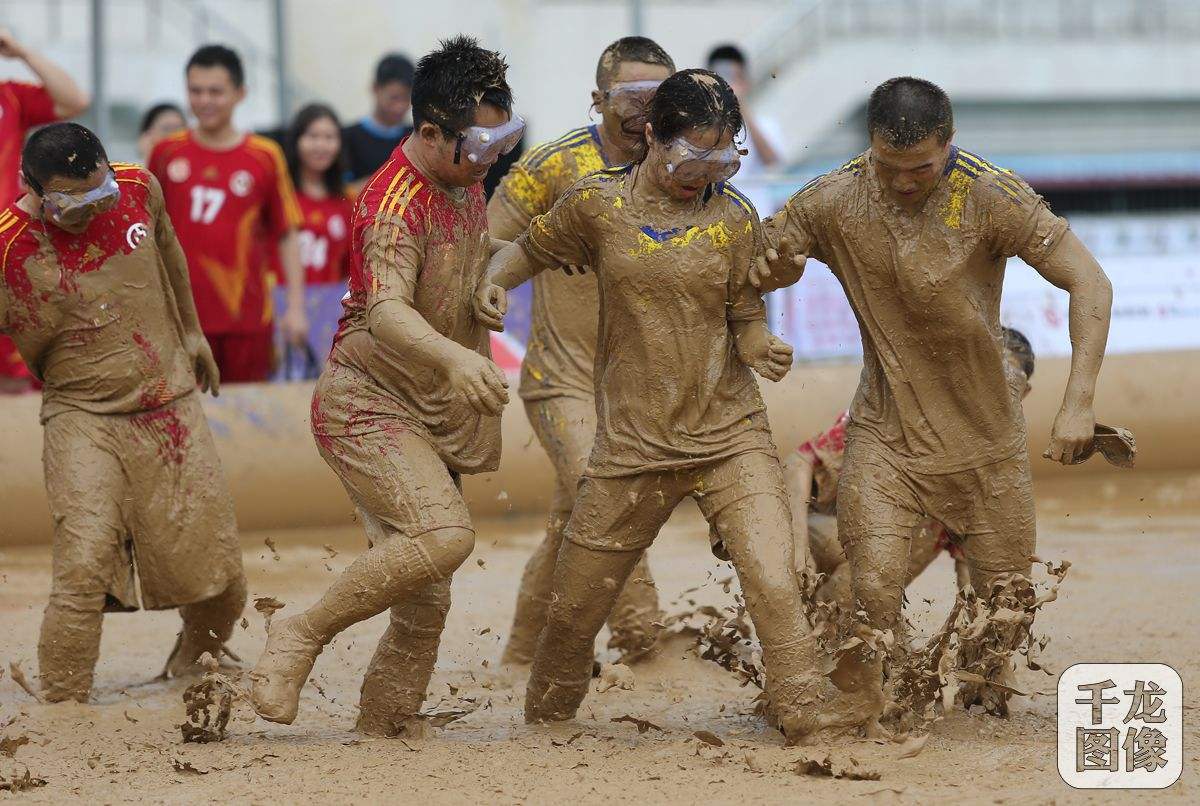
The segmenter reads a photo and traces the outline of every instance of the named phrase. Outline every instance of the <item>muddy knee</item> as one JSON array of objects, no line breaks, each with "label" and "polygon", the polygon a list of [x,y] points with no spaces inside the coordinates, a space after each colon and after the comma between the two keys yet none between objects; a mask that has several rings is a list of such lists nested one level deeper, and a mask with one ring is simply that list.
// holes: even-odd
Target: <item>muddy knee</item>
[{"label": "muddy knee", "polygon": [[416,538],[420,543],[429,561],[437,572],[437,578],[442,579],[447,578],[468,559],[474,548],[476,536],[472,530],[461,527],[446,527],[428,532]]}]

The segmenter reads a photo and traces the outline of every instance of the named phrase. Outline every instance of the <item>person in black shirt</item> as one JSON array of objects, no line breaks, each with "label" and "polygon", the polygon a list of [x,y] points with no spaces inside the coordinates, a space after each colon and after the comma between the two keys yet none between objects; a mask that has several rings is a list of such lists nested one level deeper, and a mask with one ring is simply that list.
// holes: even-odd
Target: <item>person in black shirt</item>
[{"label": "person in black shirt", "polygon": [[393,53],[384,56],[377,65],[372,90],[374,101],[373,111],[358,122],[345,128],[343,132],[343,141],[348,169],[347,179],[352,193],[356,194],[363,181],[371,176],[389,157],[398,144],[413,129],[407,122],[411,101],[414,65],[408,58],[400,54]]}]

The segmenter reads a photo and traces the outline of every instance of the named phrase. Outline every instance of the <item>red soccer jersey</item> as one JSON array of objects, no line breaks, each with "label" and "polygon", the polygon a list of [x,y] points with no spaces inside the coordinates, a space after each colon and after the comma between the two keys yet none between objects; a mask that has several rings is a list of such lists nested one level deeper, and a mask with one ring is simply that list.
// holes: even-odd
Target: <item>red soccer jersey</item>
[{"label": "red soccer jersey", "polygon": [[21,82],[5,81],[0,83],[0,208],[6,207],[19,196],[20,153],[23,146],[26,132],[32,127],[53,122],[58,119],[54,111],[54,102],[44,87]]},{"label": "red soccer jersey", "polygon": [[[20,151],[28,128],[57,121],[53,100],[44,87],[21,82],[5,81],[0,83],[0,210],[15,201],[19,194]],[[0,376],[15,378],[31,378],[30,374],[21,360],[15,344],[9,338],[0,336]]]},{"label": "red soccer jersey", "polygon": [[350,262],[350,237],[349,230],[353,215],[353,204],[349,198],[341,196],[318,199],[299,193],[298,199],[303,221],[299,234],[300,256],[308,284],[333,283],[341,281],[348,277]]},{"label": "red soccer jersey", "polygon": [[198,143],[188,129],[165,138],[152,152],[148,166],[161,182],[168,212],[188,261],[192,287],[201,324],[205,334],[250,333],[269,329],[272,321],[269,288],[269,270],[279,237],[301,224],[301,213],[281,150],[272,140],[249,133],[235,148],[217,152]]}]

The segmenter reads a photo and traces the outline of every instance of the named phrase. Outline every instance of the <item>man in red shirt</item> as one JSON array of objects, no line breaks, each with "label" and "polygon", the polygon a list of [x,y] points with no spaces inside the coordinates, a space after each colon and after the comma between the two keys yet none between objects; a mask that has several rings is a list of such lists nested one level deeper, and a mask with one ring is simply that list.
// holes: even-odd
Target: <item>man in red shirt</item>
[{"label": "man in red shirt", "polygon": [[41,685],[46,701],[88,700],[99,649],[104,611],[179,608],[184,627],[166,668],[171,675],[188,671],[203,651],[218,656],[244,606],[246,591],[232,504],[196,387],[217,392],[219,377],[197,319],[184,258],[164,208],[158,182],[140,166],[109,162],[96,135],[75,123],[59,123],[35,132],[24,149],[24,171],[30,192],[0,212],[0,330],[13,337],[26,361],[42,382],[45,480],[54,528],[52,584],[38,648]]},{"label": "man in red shirt", "polygon": [[273,313],[269,291],[271,256],[276,250],[288,288],[288,304],[280,322],[286,340],[300,343],[307,335],[304,301],[304,277],[300,262],[297,230],[303,220],[282,152],[272,140],[238,130],[233,123],[233,111],[245,96],[243,67],[237,54],[222,45],[200,47],[189,61],[186,71],[189,102],[198,126],[164,138],[152,152],[148,166],[161,183],[167,208],[187,257],[200,320],[224,379],[231,382],[265,381],[273,364],[272,331]]},{"label": "man in red shirt", "polygon": [[[88,108],[90,101],[88,96],[65,71],[41,55],[22,46],[8,29],[0,29],[0,57],[19,59],[41,81],[41,85],[15,81],[0,81],[0,209],[12,202],[21,194],[20,171],[20,153],[27,131],[31,128],[80,114]],[[33,380],[11,339],[0,335],[0,393],[16,393],[30,390]]]},{"label": "man in red shirt", "polygon": [[472,552],[476,535],[459,487],[461,474],[495,470],[500,458],[500,414],[507,399],[505,376],[491,360],[489,331],[473,317],[470,301],[491,254],[482,181],[491,165],[519,139],[524,126],[512,113],[504,60],[467,37],[457,37],[419,61],[414,81],[413,108],[417,127],[367,183],[357,201],[352,232],[352,269],[345,311],[330,359],[316,386],[312,404],[312,428],[319,450],[357,505],[371,545],[307,611],[272,622],[264,652],[251,676],[253,708],[266,720],[290,724],[296,716],[301,690],[324,646],[347,627],[391,608],[391,619],[367,671],[361,692],[358,731],[394,737],[417,723],[450,604],[450,577]]}]

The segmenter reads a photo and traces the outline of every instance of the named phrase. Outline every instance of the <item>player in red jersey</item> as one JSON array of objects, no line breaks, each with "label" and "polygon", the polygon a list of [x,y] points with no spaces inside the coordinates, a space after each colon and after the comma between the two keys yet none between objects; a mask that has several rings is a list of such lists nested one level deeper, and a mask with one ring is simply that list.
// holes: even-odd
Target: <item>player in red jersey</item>
[{"label": "player in red jersey", "polygon": [[345,280],[349,273],[350,255],[349,227],[353,214],[353,204],[346,194],[344,159],[342,153],[341,128],[335,112],[325,104],[309,104],[297,113],[289,130],[285,146],[288,168],[296,189],[303,220],[299,236],[301,262],[308,284],[336,283]]},{"label": "player in red jersey", "polygon": [[419,61],[412,90],[416,131],[405,139],[359,194],[354,217],[350,290],[334,348],[313,394],[312,427],[319,451],[349,492],[367,529],[370,549],[353,563],[308,611],[272,622],[265,650],[252,674],[252,702],[260,717],[289,724],[296,716],[301,690],[320,651],[341,631],[391,607],[391,619],[362,683],[358,731],[395,736],[409,729],[424,699],[450,602],[450,577],[473,551],[475,535],[459,485],[459,474],[495,470],[500,458],[500,414],[507,397],[505,376],[490,359],[489,331],[472,316],[471,300],[491,253],[482,181],[491,165],[518,141],[524,126],[512,113],[504,60],[467,37],[457,37]]},{"label": "player in red jersey", "polygon": [[30,193],[0,212],[0,329],[12,336],[43,385],[44,473],[54,528],[52,585],[38,648],[41,685],[46,701],[87,700],[99,651],[103,612],[179,607],[184,629],[167,665],[168,673],[181,674],[205,651],[218,655],[244,605],[246,593],[232,504],[195,386],[216,392],[219,376],[197,320],[185,262],[153,176],[138,166],[109,162],[96,135],[75,123],[60,123],[35,132],[24,149],[24,169]]},{"label": "player in red jersey", "polygon": [[301,213],[281,149],[270,139],[239,131],[233,124],[234,109],[245,96],[242,64],[236,53],[218,44],[201,47],[189,60],[186,72],[189,103],[198,126],[165,138],[152,151],[149,167],[161,183],[167,207],[188,260],[200,320],[225,380],[233,382],[264,381],[271,372],[273,311],[269,294],[271,253],[276,250],[288,287],[288,304],[279,323],[288,342],[301,342],[307,335],[303,274],[300,264],[298,231]]},{"label": "player in red jersey", "polygon": [[[21,60],[40,81],[41,85],[15,81],[0,81],[0,208],[12,203],[20,194],[20,149],[30,128],[78,115],[88,109],[90,98],[65,71],[40,54],[25,47],[6,29],[0,29],[0,57]],[[0,336],[0,394],[25,392],[33,388],[33,377],[22,361],[14,343],[6,336]]]}]

